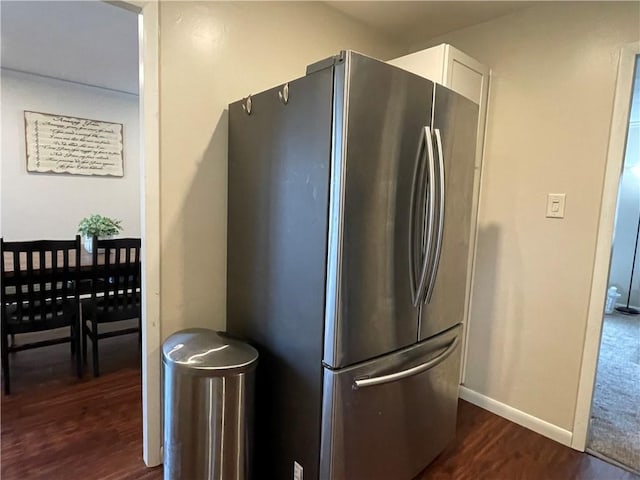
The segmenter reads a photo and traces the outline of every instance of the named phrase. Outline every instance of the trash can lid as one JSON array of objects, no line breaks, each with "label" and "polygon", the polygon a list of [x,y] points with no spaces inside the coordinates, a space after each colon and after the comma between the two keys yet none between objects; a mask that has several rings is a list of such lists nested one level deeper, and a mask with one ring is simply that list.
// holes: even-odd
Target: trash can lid
[{"label": "trash can lid", "polygon": [[188,369],[193,369],[206,372],[213,375],[222,375],[227,372],[235,370],[245,370],[252,366],[258,359],[258,352],[251,346],[241,341],[229,337],[221,333],[212,330],[200,328],[195,328],[180,331],[170,336],[163,345],[163,355],[165,362]]}]

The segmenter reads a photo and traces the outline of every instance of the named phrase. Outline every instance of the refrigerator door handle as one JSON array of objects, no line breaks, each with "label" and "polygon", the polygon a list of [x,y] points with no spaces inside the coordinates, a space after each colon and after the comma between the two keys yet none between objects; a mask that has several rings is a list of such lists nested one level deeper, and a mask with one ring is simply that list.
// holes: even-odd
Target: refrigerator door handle
[{"label": "refrigerator door handle", "polygon": [[[417,307],[422,297],[427,275],[427,256],[423,257],[420,268],[415,259],[421,257],[424,240],[422,233],[425,223],[419,225],[421,235],[416,239],[416,224],[421,217],[422,208],[434,210],[432,197],[425,197],[422,191],[424,183],[424,169],[425,157],[428,158],[427,168],[428,172],[427,182],[431,185],[433,176],[434,158],[433,147],[431,143],[431,131],[429,126],[425,126],[420,137],[420,143],[417,154],[412,184],[409,219],[409,265],[410,283],[413,305]],[[419,267],[419,281],[416,280]],[[429,241],[427,249],[431,248]]]},{"label": "refrigerator door handle", "polygon": [[431,251],[433,247],[433,232],[435,217],[435,159],[431,130],[429,126],[424,126],[425,136],[425,141],[428,160],[428,173],[427,180],[428,182],[427,197],[426,227],[423,263],[421,270],[420,280],[417,291],[417,298],[413,305],[417,306],[423,296],[423,293],[426,288],[431,255]]},{"label": "refrigerator door handle", "polygon": [[417,282],[416,277],[417,272],[416,257],[415,224],[417,220],[416,205],[416,192],[422,176],[422,167],[426,139],[425,138],[426,131],[422,130],[416,155],[411,190],[409,216],[408,254],[409,275],[412,301],[413,305],[417,305],[418,292],[416,286]]},{"label": "refrigerator door handle", "polygon": [[425,302],[430,303],[434,288],[439,265],[442,247],[444,225],[445,205],[445,180],[444,161],[442,143],[441,133],[439,129],[434,129],[435,136],[438,154],[438,184],[439,188],[438,203],[438,227],[436,237],[435,253],[432,267],[430,270],[430,275]]},{"label": "refrigerator door handle", "polygon": [[457,335],[446,347],[446,349],[438,356],[426,362],[411,368],[385,375],[369,378],[355,379],[353,386],[354,389],[380,385],[397,381],[413,376],[426,371],[438,365],[447,359],[455,350],[459,342],[459,338]]}]

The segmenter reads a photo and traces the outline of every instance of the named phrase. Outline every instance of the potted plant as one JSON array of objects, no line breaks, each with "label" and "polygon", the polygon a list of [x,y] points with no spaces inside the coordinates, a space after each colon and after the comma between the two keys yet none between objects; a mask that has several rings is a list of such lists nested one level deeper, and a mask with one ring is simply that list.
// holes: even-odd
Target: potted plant
[{"label": "potted plant", "polygon": [[103,238],[109,238],[117,234],[122,230],[121,221],[97,214],[93,214],[86,217],[81,220],[78,226],[78,233],[83,236],[84,247],[87,252],[92,253],[92,247],[93,237]]}]

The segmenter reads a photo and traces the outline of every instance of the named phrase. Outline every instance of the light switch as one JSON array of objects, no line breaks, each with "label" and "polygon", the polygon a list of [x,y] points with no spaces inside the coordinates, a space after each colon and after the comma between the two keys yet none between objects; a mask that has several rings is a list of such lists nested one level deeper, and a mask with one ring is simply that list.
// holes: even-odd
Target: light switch
[{"label": "light switch", "polygon": [[546,217],[551,218],[564,218],[565,200],[566,194],[557,194],[549,193],[548,195],[547,202]]}]

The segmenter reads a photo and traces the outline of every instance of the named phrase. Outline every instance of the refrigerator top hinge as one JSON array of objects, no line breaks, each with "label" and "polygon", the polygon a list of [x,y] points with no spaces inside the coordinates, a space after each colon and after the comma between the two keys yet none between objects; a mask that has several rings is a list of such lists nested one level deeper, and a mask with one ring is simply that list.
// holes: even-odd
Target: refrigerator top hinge
[{"label": "refrigerator top hinge", "polygon": [[333,66],[337,64],[345,61],[347,52],[343,50],[339,54],[319,61],[314,63],[307,66],[306,71],[306,75],[309,75]]}]

